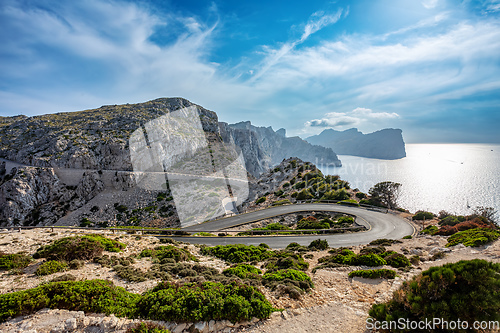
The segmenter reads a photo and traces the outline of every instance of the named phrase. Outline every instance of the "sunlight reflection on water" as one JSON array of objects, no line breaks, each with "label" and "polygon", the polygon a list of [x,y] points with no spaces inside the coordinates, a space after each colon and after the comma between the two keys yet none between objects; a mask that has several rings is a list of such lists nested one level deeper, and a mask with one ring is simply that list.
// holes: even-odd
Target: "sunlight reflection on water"
[{"label": "sunlight reflection on water", "polygon": [[431,211],[436,213],[443,209],[453,213],[465,214],[471,212],[471,208],[479,205],[493,207],[500,212],[500,145],[488,144],[406,144],[407,157],[399,160],[382,160],[343,155],[339,156],[344,166],[337,168],[326,165],[317,165],[324,174],[339,174],[341,178],[350,182],[352,188],[357,188],[364,192],[368,192],[369,188],[379,182],[388,180],[402,183],[399,205],[413,212],[420,209]]}]

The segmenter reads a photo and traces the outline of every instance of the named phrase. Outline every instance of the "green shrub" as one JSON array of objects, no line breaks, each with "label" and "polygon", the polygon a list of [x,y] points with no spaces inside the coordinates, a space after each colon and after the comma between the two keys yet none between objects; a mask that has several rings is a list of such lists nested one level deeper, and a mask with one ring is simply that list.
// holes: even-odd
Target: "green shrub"
[{"label": "green shrub", "polygon": [[292,204],[291,203],[289,199],[284,199],[282,200],[276,201],[272,203],[272,206],[276,206],[288,204]]},{"label": "green shrub", "polygon": [[357,198],[362,199],[366,198],[367,196],[365,193],[361,192],[357,192],[355,195]]},{"label": "green shrub", "polygon": [[129,327],[125,333],[169,333],[170,331],[163,326],[150,322],[143,322],[135,324],[133,327]]},{"label": "green shrub", "polygon": [[213,237],[217,236],[213,234],[208,232],[199,232],[192,235],[195,236],[209,237]]},{"label": "green shrub", "polygon": [[52,274],[58,272],[64,271],[68,269],[68,265],[66,263],[54,260],[50,260],[41,264],[37,269],[35,273],[38,276],[43,276]]},{"label": "green shrub", "polygon": [[328,229],[330,228],[330,224],[328,222],[312,221],[305,219],[301,219],[297,224],[297,228],[298,230],[311,229]]},{"label": "green shrub", "polygon": [[403,239],[412,239],[413,238],[412,235],[406,235],[408,236],[404,236]]},{"label": "green shrub", "polygon": [[351,262],[351,265],[356,265],[375,266],[379,266],[386,265],[387,263],[383,258],[378,255],[371,253],[372,254],[361,255],[355,256]]},{"label": "green shrub", "polygon": [[172,245],[167,246],[159,246],[153,249],[154,250],[149,249],[145,249],[138,255],[141,257],[151,257],[156,258],[160,260],[167,258],[173,258],[176,262],[185,261],[197,261],[199,260],[186,249],[176,247]]},{"label": "green shrub", "polygon": [[322,200],[329,200],[336,201],[347,200],[350,198],[350,194],[343,188],[338,190],[333,190],[325,193],[321,199]]},{"label": "green shrub", "polygon": [[[404,320],[419,321],[427,319],[431,321],[436,317],[446,321],[467,321],[469,328],[473,327],[473,321],[500,321],[500,265],[482,260],[477,260],[461,261],[437,267],[433,267],[417,276],[410,281],[404,283],[400,289],[394,293],[393,299],[386,303],[373,305],[369,313],[371,317],[379,321],[397,321],[401,318]],[[440,332],[455,332],[457,331],[441,327]],[[406,333],[412,330],[401,330]]]},{"label": "green shrub", "polygon": [[110,281],[100,280],[87,280],[85,281],[75,281],[53,282],[41,285],[35,288],[25,290],[11,293],[0,294],[0,321],[4,321],[11,317],[30,314],[44,308],[59,309],[63,309],[96,313],[114,314],[118,316],[125,316],[134,317],[135,313],[135,303],[141,296],[127,292],[124,288],[114,286]]},{"label": "green shrub", "polygon": [[367,246],[365,247],[360,250],[360,254],[367,254],[371,253],[376,254],[381,254],[385,252],[386,252],[386,248],[384,246],[378,245],[380,246]]},{"label": "green shrub", "polygon": [[496,230],[489,229],[483,228],[477,228],[458,232],[449,237],[446,246],[447,247],[453,246],[461,243],[466,246],[475,247],[483,245],[493,241],[500,237],[500,232]]},{"label": "green shrub", "polygon": [[439,230],[437,226],[431,225],[429,225],[420,232],[424,234],[432,235],[436,234],[438,231]]},{"label": "green shrub", "polygon": [[343,200],[338,202],[338,204],[346,205],[351,206],[359,206],[359,203],[357,201],[353,199],[348,199],[350,200]]},{"label": "green shrub", "polygon": [[[296,197],[297,200],[304,200],[313,199],[314,197],[310,192],[308,189],[304,189],[298,193]],[[296,184],[296,185],[300,184],[300,183]],[[304,182],[300,182],[302,183]]]},{"label": "green shrub", "polygon": [[273,256],[274,252],[265,248],[251,245],[236,244],[232,245],[219,245],[212,247],[205,247],[200,250],[203,255],[212,255],[219,258],[229,262],[235,263],[239,263],[255,261],[263,261]]},{"label": "green shrub", "polygon": [[434,218],[434,214],[430,212],[423,211],[419,211],[414,215],[412,216],[412,220],[431,220]]},{"label": "green shrub", "polygon": [[222,273],[227,276],[229,276],[234,275],[240,277],[242,279],[258,279],[260,278],[259,274],[262,274],[262,271],[255,267],[251,265],[245,264],[238,264],[224,270]]},{"label": "green shrub", "polygon": [[266,281],[284,281],[288,280],[292,281],[303,282],[301,285],[303,290],[306,290],[314,287],[311,279],[306,273],[292,269],[287,269],[285,270],[280,270],[272,272],[266,272],[262,278]]},{"label": "green shrub", "polygon": [[389,266],[396,268],[408,267],[411,266],[410,260],[405,256],[403,254],[397,253],[392,253],[386,256],[382,256]]},{"label": "green shrub", "polygon": [[328,249],[329,245],[327,241],[327,240],[316,239],[309,244],[308,248],[314,250],[324,250]]},{"label": "green shrub", "polygon": [[185,322],[217,320],[229,320],[233,322],[248,320],[254,317],[262,319],[267,318],[275,310],[262,293],[252,286],[235,282],[227,285],[211,282],[205,282],[200,284],[188,283],[181,285],[162,282],[150,291],[146,292],[137,303],[137,311],[142,317],[155,320]]},{"label": "green shrub", "polygon": [[40,247],[33,256],[35,259],[40,258],[47,258],[51,260],[61,260],[69,262],[75,259],[84,260],[92,259],[101,255],[104,250],[115,252],[118,252],[125,248],[125,244],[107,238],[99,235],[91,235],[87,236],[83,236],[67,237],[59,239],[48,245]]},{"label": "green shrub", "polygon": [[283,190],[279,190],[275,192],[274,191],[274,195],[277,197],[281,196],[282,194],[283,196],[284,191]]},{"label": "green shrub", "polygon": [[390,246],[393,244],[398,243],[402,243],[401,241],[392,239],[378,239],[369,243],[369,245],[373,245],[378,246],[376,245],[386,246]]},{"label": "green shrub", "polygon": [[338,224],[353,224],[354,222],[354,218],[350,216],[341,216],[337,221]]},{"label": "green shrub", "polygon": [[92,225],[93,223],[93,222],[89,220],[90,219],[84,217],[84,218],[81,219],[80,223],[80,227],[87,227]]},{"label": "green shrub", "polygon": [[309,265],[303,258],[300,254],[296,254],[292,252],[284,251],[277,251],[272,258],[268,259],[264,267],[269,271],[273,271],[278,270],[285,269],[308,270]]},{"label": "green shrub", "polygon": [[76,259],[69,262],[69,268],[72,269],[79,269],[83,267],[85,263],[83,262],[85,261],[81,260]]},{"label": "green shrub", "polygon": [[285,249],[287,250],[301,252],[305,252],[309,251],[309,248],[305,246],[300,245],[299,243],[293,242],[289,244],[288,244]]},{"label": "green shrub", "polygon": [[259,198],[258,198],[255,203],[258,204],[259,204],[266,201],[266,196],[264,196]]},{"label": "green shrub", "polygon": [[357,270],[350,272],[348,276],[351,278],[354,277],[358,277],[374,279],[381,278],[389,279],[393,279],[396,277],[396,273],[394,270],[386,269],[379,269],[373,270],[369,269],[371,270]]},{"label": "green shrub", "polygon": [[131,257],[127,257],[129,258],[121,257],[104,255],[100,257],[96,257],[92,260],[96,263],[99,263],[101,266],[110,268],[117,265],[126,266],[128,266],[134,263],[136,261]]},{"label": "green shrub", "polygon": [[32,260],[31,256],[28,256],[26,253],[22,252],[17,253],[13,254],[9,254],[1,253],[0,251],[0,269],[7,270],[16,269],[20,269],[24,268],[28,266]]}]

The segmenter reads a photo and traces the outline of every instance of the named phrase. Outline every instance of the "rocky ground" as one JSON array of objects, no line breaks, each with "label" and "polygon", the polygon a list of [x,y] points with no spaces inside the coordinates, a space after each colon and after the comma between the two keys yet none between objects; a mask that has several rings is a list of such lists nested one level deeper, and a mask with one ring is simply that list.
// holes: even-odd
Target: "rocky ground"
[{"label": "rocky ground", "polygon": [[[457,261],[478,258],[500,263],[500,241],[478,248],[466,248],[460,245],[449,249],[444,248],[447,238],[439,236],[425,236],[404,240],[399,244],[391,245],[388,249],[413,255],[417,254],[424,260],[407,272],[398,271],[398,276],[395,280],[348,278],[348,273],[361,267],[344,267],[318,270],[314,275],[311,271],[317,264],[318,258],[327,255],[327,251],[311,252],[313,256],[306,259],[311,264],[307,273],[312,277],[315,288],[297,300],[262,289],[273,305],[285,311],[273,313],[270,319],[234,325],[229,322],[185,323],[162,323],[174,332],[192,331],[196,328],[201,332],[215,331],[222,332],[355,332],[366,332],[365,323],[371,305],[389,300],[393,292],[405,281],[429,267]],[[137,321],[96,314],[85,314],[81,312],[44,309],[30,316],[16,318],[0,325],[0,332],[122,332]],[[132,284],[117,277],[112,269],[103,267],[94,263],[86,263],[81,269],[57,273],[42,278],[33,274],[36,268],[43,260],[39,259],[27,268],[22,275],[13,275],[3,271],[0,276],[0,293],[6,293],[35,287],[65,273],[71,273],[79,279],[106,279],[135,293],[141,293],[154,286],[158,281],[152,280]],[[18,232],[3,232],[0,236],[0,251],[8,253],[23,251],[34,253],[39,246],[50,243],[55,239],[76,234],[68,230],[56,228],[54,232],[49,229],[40,229]],[[143,249],[154,247],[158,242],[157,238],[123,233],[115,234],[109,233],[105,235],[127,244],[127,248],[117,256],[127,256],[138,253]],[[222,270],[229,266],[222,260],[200,255],[197,246],[183,244],[199,258],[201,263]],[[146,269],[152,264],[148,258],[138,259],[134,266]],[[447,252],[443,260],[429,261],[432,254],[441,251]],[[356,253],[361,247],[353,247]]]}]

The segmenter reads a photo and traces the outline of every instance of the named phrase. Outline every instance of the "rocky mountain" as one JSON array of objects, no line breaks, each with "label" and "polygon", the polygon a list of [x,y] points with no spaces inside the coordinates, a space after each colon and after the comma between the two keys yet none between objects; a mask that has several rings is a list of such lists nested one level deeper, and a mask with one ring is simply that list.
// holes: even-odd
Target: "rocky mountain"
[{"label": "rocky mountain", "polygon": [[341,166],[341,162],[332,149],[310,144],[298,137],[286,137],[286,131],[282,128],[275,132],[271,127],[256,127],[248,121],[229,125],[225,123],[220,123],[221,135],[224,141],[233,143],[241,148],[247,161],[247,170],[254,175],[259,174],[276,165],[285,159],[293,156],[305,161],[308,161],[320,166]]},{"label": "rocky mountain", "polygon": [[[271,128],[258,128],[248,125],[219,123],[216,113],[181,98],[162,98],[139,104],[109,105],[90,110],[33,116],[0,117],[0,225],[112,225],[129,224],[145,226],[179,226],[179,216],[172,199],[173,194],[167,182],[161,187],[138,186],[139,179],[143,175],[137,173],[137,165],[143,166],[145,172],[152,155],[159,153],[164,157],[158,168],[169,167],[183,171],[179,178],[193,177],[220,170],[224,167],[235,175],[242,171],[234,169],[235,155],[226,147],[234,145],[242,151],[246,168],[250,176],[257,177],[272,166],[291,156],[297,156],[312,162],[322,161],[340,164],[336,155],[329,149],[311,145],[298,138],[286,138],[284,129],[275,133]],[[175,137],[165,130],[154,131],[154,126],[162,128],[176,127]],[[174,120],[163,117],[179,110],[183,116]],[[192,201],[192,195],[186,187],[184,193],[186,201]],[[216,192],[206,192],[207,197],[215,198]],[[179,154],[187,151],[185,161]],[[203,192],[197,192],[197,197],[203,196]]]},{"label": "rocky mountain", "polygon": [[338,131],[331,129],[326,129],[318,135],[308,137],[306,141],[315,145],[319,145],[330,148],[338,154],[343,155],[351,155],[371,158],[386,159],[397,159],[406,157],[405,144],[402,135],[401,129],[385,129],[368,134],[364,134],[355,128],[343,131]]}]

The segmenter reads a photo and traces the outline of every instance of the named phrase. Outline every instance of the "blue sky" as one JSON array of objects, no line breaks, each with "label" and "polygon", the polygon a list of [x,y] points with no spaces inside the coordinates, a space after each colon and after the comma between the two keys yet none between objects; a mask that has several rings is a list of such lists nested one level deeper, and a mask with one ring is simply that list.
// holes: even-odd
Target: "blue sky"
[{"label": "blue sky", "polygon": [[232,123],[247,120],[259,126],[285,127],[290,135],[310,136],[330,127],[341,131],[355,126],[365,133],[388,127],[401,128],[407,142],[500,142],[500,0],[462,1],[452,0],[270,1],[112,1],[108,0],[58,1],[2,0],[0,9],[0,115],[31,115],[93,108],[108,104],[137,103],[160,97],[183,97],[218,113],[220,120]]}]

